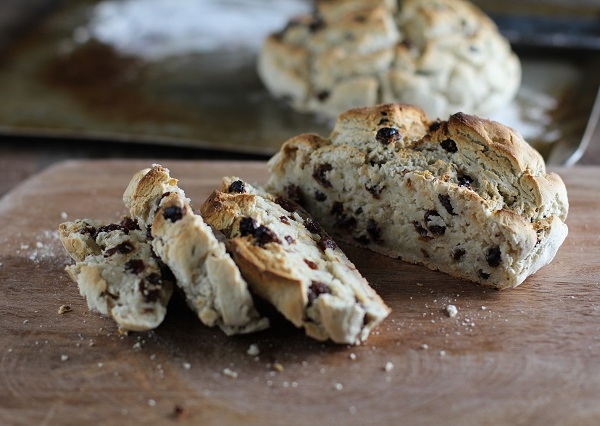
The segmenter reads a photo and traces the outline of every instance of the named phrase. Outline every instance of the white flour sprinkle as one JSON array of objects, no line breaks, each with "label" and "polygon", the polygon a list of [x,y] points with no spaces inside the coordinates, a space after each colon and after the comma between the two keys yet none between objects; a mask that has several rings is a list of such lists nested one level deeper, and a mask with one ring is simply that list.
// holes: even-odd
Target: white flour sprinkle
[{"label": "white flour sprinkle", "polygon": [[253,356],[257,356],[261,353],[257,344],[251,344],[248,349],[247,352],[248,355]]},{"label": "white flour sprinkle", "polygon": [[36,240],[33,244],[21,243],[18,253],[23,254],[28,254],[29,260],[38,263],[45,260],[55,259],[62,262],[69,262],[70,258],[66,252],[62,247],[59,234],[57,230],[46,230],[36,235]]},{"label": "white flour sprinkle", "polygon": [[228,368],[224,368],[222,372],[223,374],[224,375],[235,379],[238,377],[238,373]]},{"label": "white flour sprinkle", "polygon": [[268,33],[280,30],[292,16],[310,12],[310,2],[305,0],[231,0],[226,2],[221,0],[128,0],[122,1],[106,0],[100,2],[93,8],[91,21],[87,27],[77,28],[73,34],[74,41],[81,43],[92,37],[112,46],[124,53],[136,55],[148,60],[160,60],[166,57],[193,53],[240,49],[257,50]]}]

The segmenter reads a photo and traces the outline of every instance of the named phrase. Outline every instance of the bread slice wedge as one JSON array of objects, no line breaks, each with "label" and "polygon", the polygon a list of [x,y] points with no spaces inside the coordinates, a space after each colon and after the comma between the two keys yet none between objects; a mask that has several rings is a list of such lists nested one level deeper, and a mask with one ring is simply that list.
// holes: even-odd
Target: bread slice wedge
[{"label": "bread slice wedge", "polygon": [[155,164],[152,168],[141,170],[133,177],[124,195],[124,201],[133,216],[146,226],[151,237],[152,248],[158,257],[169,267],[176,279],[177,286],[183,291],[187,303],[203,323],[209,326],[218,326],[228,335],[247,333],[262,330],[269,326],[268,319],[261,316],[256,309],[246,281],[242,277],[238,269],[213,231],[199,215],[195,214],[185,194],[177,185],[177,180],[171,177],[168,169]]},{"label": "bread slice wedge", "polygon": [[152,330],[160,325],[164,319],[167,311],[167,306],[173,291],[173,279],[170,273],[155,256],[147,239],[145,231],[140,230],[136,222],[127,217],[119,224],[103,225],[100,221],[85,219],[62,223],[59,227],[59,234],[64,247],[76,263],[66,267],[67,273],[78,285],[81,295],[85,297],[87,304],[90,309],[112,317],[124,330],[139,331]]},{"label": "bread slice wedge", "polygon": [[371,330],[389,314],[390,310],[333,240],[300,206],[282,197],[275,197],[235,177],[224,178],[221,190],[213,193],[200,209],[205,222],[225,234],[227,248],[253,292],[267,301],[296,326],[304,329],[307,335],[321,341],[329,339],[337,343],[358,344],[366,340]]}]

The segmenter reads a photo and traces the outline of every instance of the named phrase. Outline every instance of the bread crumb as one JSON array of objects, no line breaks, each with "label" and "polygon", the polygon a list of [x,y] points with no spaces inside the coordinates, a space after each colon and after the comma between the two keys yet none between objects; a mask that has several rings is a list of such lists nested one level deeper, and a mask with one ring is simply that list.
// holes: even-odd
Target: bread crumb
[{"label": "bread crumb", "polygon": [[186,412],[185,408],[178,404],[176,404],[174,408],[173,415],[174,417],[179,418],[183,417],[187,415],[187,410]]},{"label": "bread crumb", "polygon": [[394,366],[392,362],[391,361],[387,361],[384,367],[384,371],[389,372],[393,370]]},{"label": "bread crumb", "polygon": [[448,316],[451,317],[451,318],[456,316],[458,312],[458,310],[455,305],[449,304],[451,305],[447,305],[445,309]]},{"label": "bread crumb", "polygon": [[148,405],[152,407],[156,406],[156,401],[153,399],[149,399],[148,401]]},{"label": "bread crumb", "polygon": [[356,360],[356,358],[357,358],[355,353],[350,353],[349,355],[349,359],[352,360]]},{"label": "bread crumb", "polygon": [[127,336],[129,333],[130,332],[126,329],[119,326],[117,330],[118,335],[123,336]]},{"label": "bread crumb", "polygon": [[260,352],[258,345],[254,344],[251,344],[248,349],[247,352],[248,355],[253,356],[257,356],[261,353]]},{"label": "bread crumb", "polygon": [[284,371],[284,369],[283,365],[278,362],[275,362],[273,365],[274,370],[280,372]]},{"label": "bread crumb", "polygon": [[183,368],[187,370],[191,369],[191,364],[187,362],[184,362],[183,364]]},{"label": "bread crumb", "polygon": [[343,385],[340,383],[335,383],[334,385],[334,389],[339,391],[343,389]]},{"label": "bread crumb", "polygon": [[222,372],[223,374],[224,375],[235,379],[238,377],[238,373],[228,368],[224,368]]},{"label": "bread crumb", "polygon": [[426,350],[430,347],[426,344],[422,344],[420,347],[421,349]]},{"label": "bread crumb", "polygon": [[63,212],[62,211],[60,215],[61,217],[61,218],[66,220],[68,218],[68,214],[64,211]]},{"label": "bread crumb", "polygon": [[440,357],[441,356],[445,356],[446,355],[446,351],[442,350],[439,352]]},{"label": "bread crumb", "polygon": [[68,355],[63,354],[62,356],[61,354],[61,361],[63,361],[63,362],[68,360],[69,359]]},{"label": "bread crumb", "polygon": [[68,305],[61,305],[58,310],[58,314],[62,314],[73,311],[72,310],[72,308]]},{"label": "bread crumb", "polygon": [[27,324],[29,321],[30,320],[26,319],[23,321],[23,324]]}]

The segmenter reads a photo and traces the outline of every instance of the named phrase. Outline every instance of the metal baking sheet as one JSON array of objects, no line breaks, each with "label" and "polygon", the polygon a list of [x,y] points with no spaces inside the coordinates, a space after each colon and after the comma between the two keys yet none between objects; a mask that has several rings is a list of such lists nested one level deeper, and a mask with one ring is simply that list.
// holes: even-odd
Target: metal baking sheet
[{"label": "metal baking sheet", "polygon": [[[294,135],[305,132],[330,133],[332,122],[312,115],[295,112],[281,102],[272,99],[260,83],[255,71],[256,47],[199,50],[150,59],[133,51],[126,53],[118,46],[98,41],[90,29],[100,4],[117,4],[116,0],[92,1],[52,1],[50,10],[24,33],[5,44],[0,54],[0,134],[71,138],[84,143],[98,143],[104,140],[186,146],[223,151],[270,155],[278,150],[282,142]],[[599,107],[594,108],[600,83],[599,53],[593,51],[577,52],[570,50],[529,50],[518,51],[523,67],[523,83],[515,101],[503,110],[490,117],[513,127],[542,152],[549,164],[571,164],[576,162],[588,142],[600,114]],[[230,0],[222,3],[222,7],[264,8],[268,0]],[[575,2],[578,9],[592,11],[594,16],[600,15],[600,6]],[[562,13],[553,5],[548,13]],[[243,34],[239,26],[231,30]],[[150,39],[145,41],[149,45],[157,41]],[[159,3],[150,1],[146,7]]]}]

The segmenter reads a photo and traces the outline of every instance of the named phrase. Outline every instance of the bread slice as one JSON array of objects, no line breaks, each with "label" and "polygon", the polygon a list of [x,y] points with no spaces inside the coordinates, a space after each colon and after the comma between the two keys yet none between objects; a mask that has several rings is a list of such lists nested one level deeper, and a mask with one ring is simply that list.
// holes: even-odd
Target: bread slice
[{"label": "bread slice", "polygon": [[173,279],[170,273],[153,254],[145,232],[140,230],[135,221],[126,218],[119,224],[104,225],[98,221],[85,219],[62,223],[59,227],[59,235],[64,246],[76,263],[65,268],[68,274],[78,285],[81,295],[85,297],[90,309],[112,317],[124,329],[134,331],[146,331],[158,327],[164,319],[173,289]]},{"label": "bread slice", "polygon": [[204,220],[214,228],[223,232],[227,238],[226,245],[253,292],[273,305],[296,326],[304,328],[307,335],[321,341],[329,339],[337,343],[358,344],[366,340],[371,329],[386,317],[390,310],[370,286],[331,238],[300,206],[282,197],[274,197],[235,177],[224,178],[221,191],[215,191],[203,205],[201,211]]},{"label": "bread slice", "polygon": [[151,236],[151,243],[155,252],[170,269],[176,278],[176,284],[184,292],[187,303],[197,314],[200,320],[208,326],[218,326],[228,335],[247,333],[262,330],[269,326],[268,319],[262,317],[255,308],[248,286],[231,258],[226,252],[224,244],[219,241],[211,229],[193,210],[183,191],[177,185],[177,180],[170,177],[169,170],[155,164],[152,168],[139,171],[132,179],[124,195],[125,204],[139,221],[147,226]]},{"label": "bread slice", "polygon": [[565,185],[556,173],[547,173],[543,158],[513,130],[498,123],[462,113],[453,114],[447,121],[430,121],[419,108],[398,104],[389,104],[350,110],[340,116],[330,137],[326,138],[313,134],[300,135],[287,141],[269,163],[270,177],[266,186],[269,191],[293,198],[317,218],[330,233],[340,240],[370,248],[377,252],[448,273],[456,277],[498,288],[514,287],[552,260],[567,234],[568,201]]}]

